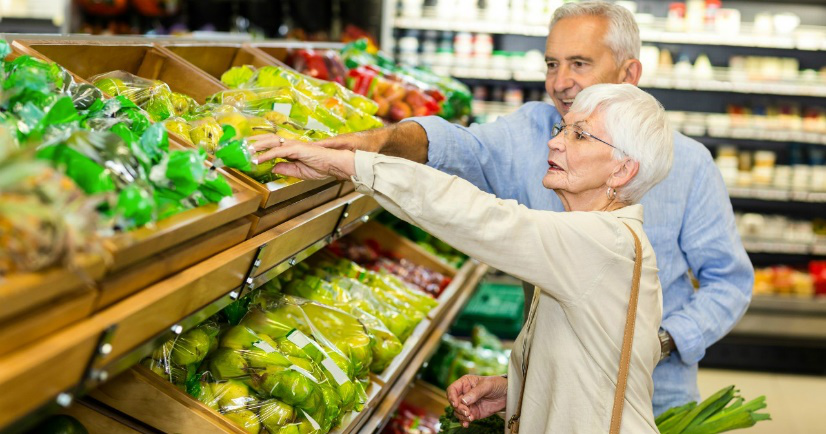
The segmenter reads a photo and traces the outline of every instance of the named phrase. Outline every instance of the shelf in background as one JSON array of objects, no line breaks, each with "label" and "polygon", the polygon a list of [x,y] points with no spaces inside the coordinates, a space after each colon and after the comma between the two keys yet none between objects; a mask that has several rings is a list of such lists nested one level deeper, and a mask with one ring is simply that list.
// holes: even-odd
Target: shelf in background
[{"label": "shelf in background", "polygon": [[748,310],[751,312],[776,312],[791,313],[803,315],[819,315],[826,316],[826,297],[802,297],[779,295],[754,295]]},{"label": "shelf in background", "polygon": [[[643,75],[639,84],[640,88],[702,91],[791,96],[818,97],[826,97],[826,82],[819,80],[787,80],[783,81],[749,80],[746,76],[742,79],[732,76],[728,68],[715,68],[713,76],[708,78],[688,77],[678,76],[669,72]],[[467,66],[456,66],[449,68],[444,67],[432,68],[440,73],[449,74],[458,79],[504,81],[513,81],[529,83],[545,83],[545,73],[538,71],[522,71],[500,70]]]},{"label": "shelf in background", "polygon": [[826,255],[826,243],[816,241],[812,242],[773,240],[746,238],[745,236],[742,241],[743,245],[747,252],[752,253],[791,255],[822,256]]},{"label": "shelf in background", "polygon": [[826,191],[821,192],[784,190],[764,187],[743,187],[729,186],[728,189],[730,198],[782,202],[786,204],[789,202],[797,202],[811,204],[822,204],[826,203]]},{"label": "shelf in background", "polygon": [[[741,34],[728,35],[711,32],[675,32],[665,30],[665,18],[656,18],[653,23],[640,25],[640,35],[643,42],[679,44],[734,46],[815,51],[826,50],[826,27],[814,26],[801,26],[791,35],[758,34],[751,23],[741,23]],[[425,30],[517,35],[535,37],[546,37],[548,33],[548,24],[527,24],[511,23],[506,20],[496,21],[472,20],[473,21],[448,20],[425,16],[419,18],[397,17],[392,21],[395,28]]]}]

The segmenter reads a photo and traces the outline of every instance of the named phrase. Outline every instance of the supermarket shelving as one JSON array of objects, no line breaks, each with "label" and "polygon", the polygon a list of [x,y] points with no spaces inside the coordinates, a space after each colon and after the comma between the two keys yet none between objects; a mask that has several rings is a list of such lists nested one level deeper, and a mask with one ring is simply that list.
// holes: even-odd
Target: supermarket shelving
[{"label": "supermarket shelving", "polygon": [[[640,35],[643,42],[658,43],[704,45],[754,47],[780,49],[794,49],[812,51],[826,50],[826,27],[814,26],[801,26],[791,35],[760,34],[751,23],[741,24],[741,33],[729,35],[712,32],[678,32],[665,30],[665,19],[656,19],[651,23],[640,24]],[[392,23],[392,28],[407,29],[502,34],[536,37],[546,37],[548,33],[547,24],[522,24],[503,21],[465,20],[460,19],[446,20],[436,18],[426,12],[422,18],[396,17]]]}]

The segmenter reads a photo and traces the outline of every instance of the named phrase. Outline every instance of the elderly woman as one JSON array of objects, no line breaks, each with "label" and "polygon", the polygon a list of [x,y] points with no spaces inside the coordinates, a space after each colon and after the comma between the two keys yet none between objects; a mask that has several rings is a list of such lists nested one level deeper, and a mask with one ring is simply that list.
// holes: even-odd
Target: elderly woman
[{"label": "elderly woman", "polygon": [[330,175],[355,182],[358,191],[373,196],[385,209],[435,235],[469,255],[536,286],[527,322],[515,343],[507,377],[464,376],[449,387],[448,397],[460,419],[469,422],[506,409],[510,430],[526,433],[617,432],[636,433],[657,432],[652,411],[652,373],[661,353],[657,335],[662,313],[661,291],[654,252],[642,229],[643,209],[637,203],[644,194],[667,175],[672,163],[672,134],[663,109],[654,98],[630,84],[599,84],[581,90],[565,120],[554,128],[555,135],[549,142],[548,170],[541,182],[560,196],[567,212],[536,211],[481,191],[464,180],[407,160],[359,151],[334,150],[306,144],[265,140],[258,148],[273,147],[261,159],[286,158],[292,162],[276,164],[274,172],[313,180]]}]

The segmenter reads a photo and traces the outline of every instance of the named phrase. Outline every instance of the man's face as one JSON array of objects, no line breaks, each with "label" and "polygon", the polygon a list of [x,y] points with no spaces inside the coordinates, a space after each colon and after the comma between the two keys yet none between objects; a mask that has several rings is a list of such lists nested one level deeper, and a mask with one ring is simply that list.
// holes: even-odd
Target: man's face
[{"label": "man's face", "polygon": [[547,39],[545,55],[546,63],[548,67],[545,84],[546,89],[559,112],[564,115],[569,111],[574,99],[579,92],[589,86],[602,83],[620,83],[623,79],[622,69],[616,64],[613,53],[604,41],[609,21],[603,17],[583,16],[563,18],[555,24]]}]

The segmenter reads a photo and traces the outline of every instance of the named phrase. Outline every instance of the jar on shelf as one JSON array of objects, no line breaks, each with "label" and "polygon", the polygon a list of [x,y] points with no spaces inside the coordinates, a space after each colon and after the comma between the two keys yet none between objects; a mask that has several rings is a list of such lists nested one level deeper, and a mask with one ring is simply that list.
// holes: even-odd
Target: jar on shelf
[{"label": "jar on shelf", "polygon": [[666,30],[673,32],[681,32],[685,30],[685,19],[686,7],[685,3],[679,2],[674,2],[669,4],[669,7],[666,20]]},{"label": "jar on shelf", "polygon": [[420,64],[431,66],[436,65],[436,56],[439,45],[438,40],[438,32],[431,30],[426,31],[420,45],[421,49]]},{"label": "jar on shelf", "polygon": [[737,35],[740,33],[741,23],[741,18],[740,11],[736,9],[728,9],[722,8],[716,11],[714,28],[717,34],[724,35]]},{"label": "jar on shelf", "polygon": [[484,17],[487,21],[506,22],[509,17],[509,0],[486,0],[485,2]]},{"label": "jar on shelf", "polygon": [[493,37],[489,34],[475,34],[473,41],[473,51],[474,65],[479,68],[487,69],[490,67],[490,63],[493,51]]},{"label": "jar on shelf", "polygon": [[407,30],[402,38],[401,37],[398,41],[399,62],[406,65],[415,66],[419,65],[419,32],[416,30]]},{"label": "jar on shelf", "polygon": [[454,14],[459,11],[457,11],[457,0],[435,0],[435,6],[436,14],[437,18],[444,20],[450,20],[454,18]]},{"label": "jar on shelf", "polygon": [[454,13],[454,19],[458,20],[467,21],[473,21],[477,19],[479,14],[478,4],[478,0],[455,0],[456,4],[456,10]]},{"label": "jar on shelf", "polygon": [[491,57],[490,62],[490,69],[497,71],[503,71],[509,69],[508,63],[509,57],[509,53],[505,51],[499,50],[494,50]]},{"label": "jar on shelf", "polygon": [[401,0],[400,16],[408,18],[420,18],[422,15],[424,0]]},{"label": "jar on shelf", "polygon": [[468,67],[471,64],[473,52],[473,37],[470,33],[464,32],[458,32],[454,38],[453,50],[454,52],[456,66]]}]

